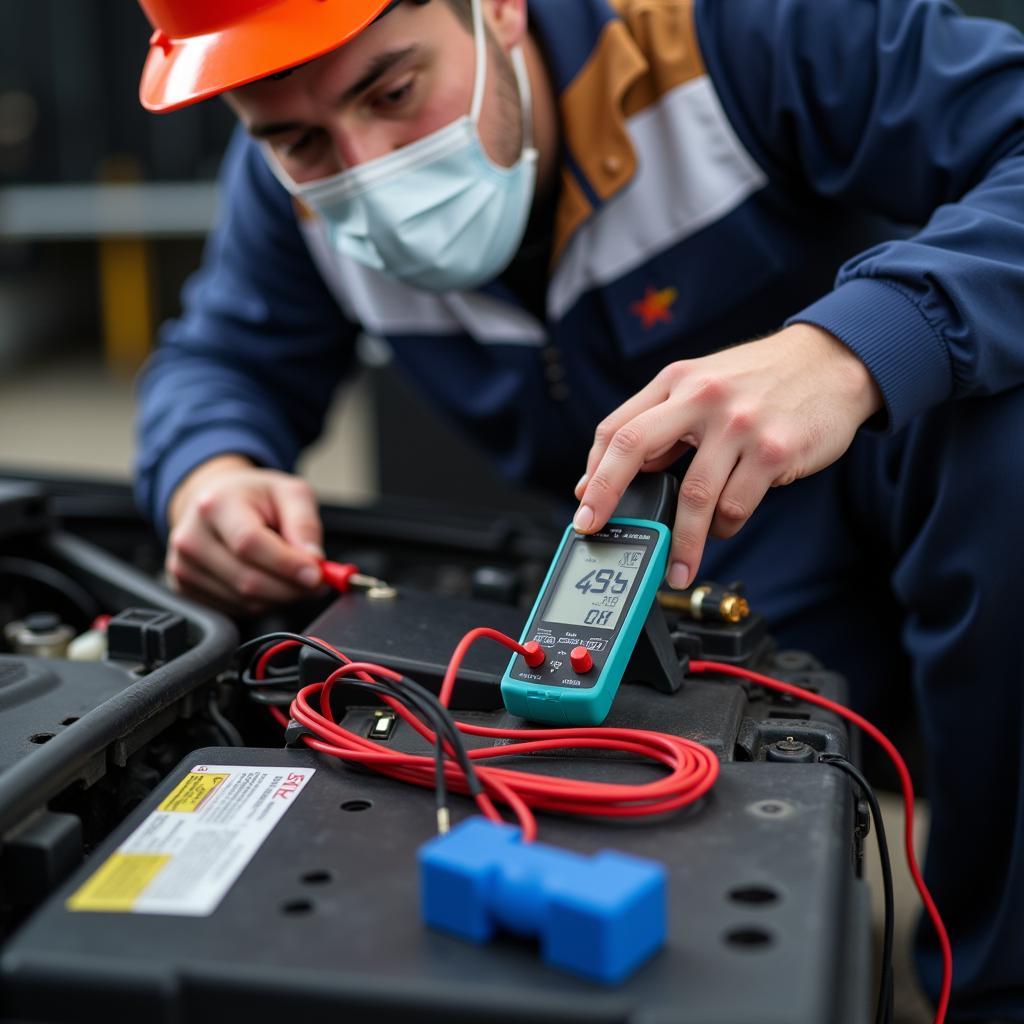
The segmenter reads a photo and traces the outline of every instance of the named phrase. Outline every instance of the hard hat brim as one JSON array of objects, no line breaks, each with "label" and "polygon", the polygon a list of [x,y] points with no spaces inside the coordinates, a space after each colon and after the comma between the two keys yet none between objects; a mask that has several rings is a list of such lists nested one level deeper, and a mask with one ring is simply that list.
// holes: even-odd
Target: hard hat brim
[{"label": "hard hat brim", "polygon": [[142,73],[139,95],[143,107],[152,112],[170,112],[314,59],[344,44],[369,24],[387,6],[390,0],[328,0],[310,4],[298,19],[293,5],[282,4],[266,7],[221,30],[180,39],[153,39]]}]

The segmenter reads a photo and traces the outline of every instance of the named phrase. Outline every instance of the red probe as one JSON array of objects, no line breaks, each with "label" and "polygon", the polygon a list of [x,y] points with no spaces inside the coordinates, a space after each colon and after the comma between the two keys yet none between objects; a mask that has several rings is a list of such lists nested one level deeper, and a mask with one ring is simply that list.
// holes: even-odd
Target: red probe
[{"label": "red probe", "polygon": [[346,593],[353,586],[368,588],[384,584],[382,580],[360,573],[359,567],[351,563],[341,563],[330,560],[324,558],[319,564],[324,582],[340,593]]}]

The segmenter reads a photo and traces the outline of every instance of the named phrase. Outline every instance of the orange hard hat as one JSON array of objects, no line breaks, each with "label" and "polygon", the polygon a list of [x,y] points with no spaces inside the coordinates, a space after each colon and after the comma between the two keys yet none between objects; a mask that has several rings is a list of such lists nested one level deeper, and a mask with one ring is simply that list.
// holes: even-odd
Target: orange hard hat
[{"label": "orange hard hat", "polygon": [[140,84],[140,100],[145,108],[156,113],[174,110],[319,57],[353,38],[389,5],[389,0],[138,0],[154,29]]}]

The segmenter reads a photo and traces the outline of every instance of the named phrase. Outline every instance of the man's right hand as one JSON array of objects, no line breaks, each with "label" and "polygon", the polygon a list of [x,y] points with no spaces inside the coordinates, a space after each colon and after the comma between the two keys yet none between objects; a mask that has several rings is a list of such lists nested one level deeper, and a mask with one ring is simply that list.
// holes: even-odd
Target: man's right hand
[{"label": "man's right hand", "polygon": [[318,562],[322,556],[322,528],[314,494],[307,482],[286,473],[255,467],[245,456],[219,455],[193,470],[176,489],[169,504],[170,533],[165,567],[172,586],[181,593],[229,612],[259,613],[273,604],[294,600],[307,594],[322,582]]}]

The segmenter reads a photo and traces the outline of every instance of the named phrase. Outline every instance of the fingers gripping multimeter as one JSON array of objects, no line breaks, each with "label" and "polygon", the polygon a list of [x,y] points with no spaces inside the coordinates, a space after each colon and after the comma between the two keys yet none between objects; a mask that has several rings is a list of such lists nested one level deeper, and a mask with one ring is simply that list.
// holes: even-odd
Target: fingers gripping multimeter
[{"label": "fingers gripping multimeter", "polygon": [[557,550],[520,639],[532,651],[529,659],[517,654],[511,660],[500,684],[504,704],[511,713],[530,720],[561,725],[593,725],[601,723],[607,714],[664,578],[671,536],[669,526],[675,511],[676,481],[666,474],[643,474],[634,481],[605,527],[594,534],[580,535],[569,525]]}]

